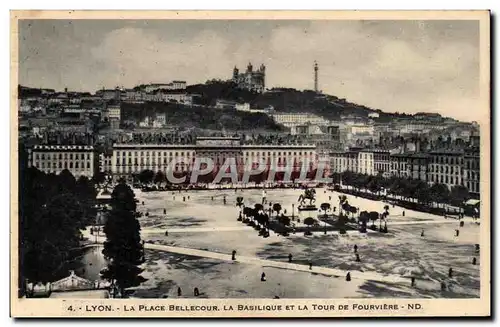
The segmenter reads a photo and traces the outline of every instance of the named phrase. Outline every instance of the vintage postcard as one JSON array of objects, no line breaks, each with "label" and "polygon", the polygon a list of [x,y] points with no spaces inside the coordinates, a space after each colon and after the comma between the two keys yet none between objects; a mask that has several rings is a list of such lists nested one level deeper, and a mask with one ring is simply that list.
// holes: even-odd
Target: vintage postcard
[{"label": "vintage postcard", "polygon": [[344,317],[491,316],[490,193],[490,12],[486,11],[93,11],[11,11],[11,176],[11,313],[12,317]]}]

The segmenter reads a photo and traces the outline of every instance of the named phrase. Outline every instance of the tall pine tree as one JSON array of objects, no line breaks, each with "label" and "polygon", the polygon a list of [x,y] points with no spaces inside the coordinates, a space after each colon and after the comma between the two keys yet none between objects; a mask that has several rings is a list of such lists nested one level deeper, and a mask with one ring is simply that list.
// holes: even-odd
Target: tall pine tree
[{"label": "tall pine tree", "polygon": [[122,181],[114,189],[111,196],[111,211],[104,228],[107,239],[104,244],[103,254],[109,261],[108,267],[102,271],[102,276],[112,282],[120,292],[121,296],[125,298],[125,289],[139,285],[146,280],[140,274],[144,270],[137,266],[144,262],[144,251],[141,243],[139,222],[136,218],[136,205],[135,196],[131,188]]}]

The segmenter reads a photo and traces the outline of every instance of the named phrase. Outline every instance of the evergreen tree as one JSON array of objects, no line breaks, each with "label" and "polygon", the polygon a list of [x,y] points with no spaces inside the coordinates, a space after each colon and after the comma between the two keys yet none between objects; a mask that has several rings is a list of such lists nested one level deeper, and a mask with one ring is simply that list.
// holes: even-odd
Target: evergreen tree
[{"label": "evergreen tree", "polygon": [[104,229],[107,239],[104,244],[104,248],[103,253],[110,261],[107,268],[102,272],[103,277],[111,281],[120,291],[122,297],[125,297],[125,289],[139,285],[146,280],[140,275],[143,270],[137,266],[144,262],[144,251],[141,243],[139,222],[136,218],[136,208],[135,195],[129,186],[122,182],[115,187],[111,196],[111,211],[105,225]]}]

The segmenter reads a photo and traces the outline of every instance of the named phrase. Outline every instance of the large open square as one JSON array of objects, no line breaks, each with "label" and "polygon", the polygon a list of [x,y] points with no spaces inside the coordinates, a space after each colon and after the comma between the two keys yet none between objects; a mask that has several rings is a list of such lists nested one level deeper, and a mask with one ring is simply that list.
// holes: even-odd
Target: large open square
[{"label": "large open square", "polygon": [[[166,192],[145,192],[135,189],[139,211],[145,214],[140,219],[142,239],[146,242],[147,253],[143,276],[149,280],[136,289],[133,297],[147,298],[178,297],[178,287],[182,292],[180,297],[193,297],[193,288],[199,288],[201,298],[386,298],[394,297],[421,298],[479,298],[480,259],[474,245],[479,242],[479,224],[468,218],[464,218],[464,227],[459,227],[459,220],[408,210],[391,206],[387,220],[388,234],[369,230],[366,235],[353,230],[342,236],[336,231],[316,232],[309,236],[299,233],[285,237],[272,232],[268,238],[259,236],[257,231],[237,220],[240,209],[236,206],[236,197],[243,196],[246,207],[261,202],[261,190],[225,190]],[[297,212],[297,200],[303,190],[285,189],[267,190],[267,200],[272,203],[280,203],[290,216],[294,205],[294,215],[304,218],[316,216],[322,212]],[[349,203],[363,210],[382,212],[386,203],[348,196]],[[316,206],[328,201],[333,207],[338,206],[338,193],[319,188],[317,192]],[[358,247],[360,262],[355,261],[354,244]],[[236,260],[231,259],[232,250],[236,251]],[[411,286],[411,277],[415,277],[416,286]],[[441,282],[446,283],[446,290],[441,290]],[[353,279],[345,281],[348,271]],[[293,257],[292,263],[287,259],[290,253]],[[475,256],[478,264],[471,264]],[[267,277],[261,282],[261,273]],[[449,268],[454,271],[449,278]]]}]

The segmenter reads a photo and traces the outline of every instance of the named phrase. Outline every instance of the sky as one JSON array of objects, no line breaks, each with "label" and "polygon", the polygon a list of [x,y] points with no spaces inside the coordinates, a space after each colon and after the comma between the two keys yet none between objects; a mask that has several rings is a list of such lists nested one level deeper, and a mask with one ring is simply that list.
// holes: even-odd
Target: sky
[{"label": "sky", "polygon": [[262,63],[266,65],[266,87],[290,87],[300,89],[314,89],[313,66],[315,59],[319,66],[319,87],[324,93],[388,112],[435,112],[462,120],[472,121],[471,110],[479,105],[479,21],[408,21],[272,20],[22,20],[19,24],[19,83],[25,86],[95,92],[100,88],[129,87],[149,83],[167,83],[173,80],[186,80],[188,84],[202,83],[212,78],[229,79],[235,65],[243,71],[250,61],[257,68]]}]

